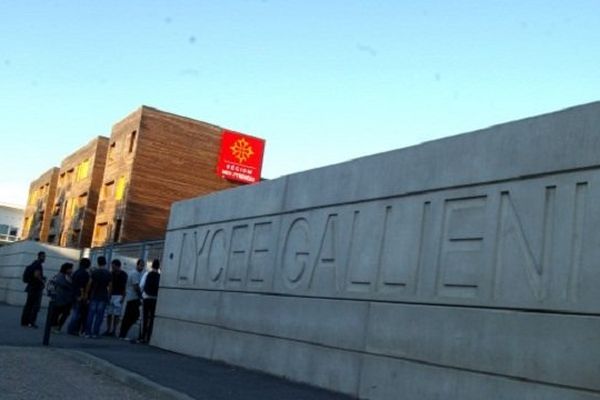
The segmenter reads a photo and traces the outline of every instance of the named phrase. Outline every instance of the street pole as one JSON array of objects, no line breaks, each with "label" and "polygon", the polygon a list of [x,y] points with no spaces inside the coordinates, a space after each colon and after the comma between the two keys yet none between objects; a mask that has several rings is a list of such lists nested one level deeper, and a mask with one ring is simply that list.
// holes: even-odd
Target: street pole
[{"label": "street pole", "polygon": [[48,346],[49,344],[50,334],[52,322],[52,317],[54,310],[54,296],[51,296],[50,299],[48,307],[47,312],[46,320],[44,328],[43,345]]}]

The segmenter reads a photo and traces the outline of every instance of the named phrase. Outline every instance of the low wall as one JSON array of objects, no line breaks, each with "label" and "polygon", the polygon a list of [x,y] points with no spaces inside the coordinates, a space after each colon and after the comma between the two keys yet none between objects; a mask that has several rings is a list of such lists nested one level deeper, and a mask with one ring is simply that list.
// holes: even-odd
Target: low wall
[{"label": "low wall", "polygon": [[376,399],[513,399],[566,400],[600,399],[600,201],[600,102],[562,111],[289,176],[178,203],[172,209],[164,250],[163,273],[153,343],[163,348],[256,369],[363,398]]},{"label": "low wall", "polygon": [[[40,250],[46,252],[46,260],[44,264],[44,273],[47,278],[50,278],[56,274],[64,262],[73,262],[76,268],[79,258],[80,250],[76,249],[64,248],[32,241],[22,241],[0,247],[0,302],[4,302],[12,305],[25,305],[26,295],[24,291],[26,284],[22,282],[22,275],[25,267],[33,262],[37,258],[37,254]],[[46,304],[48,300],[44,298]]]}]

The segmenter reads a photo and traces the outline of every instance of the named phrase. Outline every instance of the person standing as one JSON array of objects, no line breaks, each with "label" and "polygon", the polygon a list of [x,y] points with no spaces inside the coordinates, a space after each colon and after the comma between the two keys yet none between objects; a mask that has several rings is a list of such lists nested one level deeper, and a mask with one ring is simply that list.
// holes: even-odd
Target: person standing
[{"label": "person standing", "polygon": [[121,264],[120,260],[116,259],[111,261],[111,272],[112,280],[110,300],[107,309],[107,328],[103,335],[104,336],[114,336],[119,323],[125,298],[128,274],[121,269]]},{"label": "person standing", "polygon": [[84,332],[88,313],[88,306],[86,296],[86,290],[90,277],[88,270],[91,266],[91,262],[89,258],[80,258],[78,270],[73,273],[72,277],[73,287],[75,295],[75,299],[73,305],[73,312],[68,326],[67,333],[76,336]]},{"label": "person standing", "polygon": [[75,294],[71,278],[73,267],[73,263],[63,263],[59,272],[51,281],[53,289],[54,304],[53,313],[51,317],[52,326],[54,333],[59,333],[68,317],[72,307]]},{"label": "person standing", "polygon": [[23,276],[23,281],[28,284],[25,289],[27,293],[27,298],[21,316],[21,326],[35,328],[39,328],[36,324],[37,316],[40,309],[46,279],[43,273],[43,264],[45,261],[46,256],[45,252],[41,251],[37,254],[37,259],[25,269]]},{"label": "person standing", "polygon": [[140,286],[140,283],[145,266],[145,260],[139,259],[136,264],[135,270],[130,272],[128,276],[126,288],[126,295],[125,299],[126,303],[125,310],[119,333],[119,338],[126,339],[130,328],[139,318],[140,314],[139,310],[141,303],[142,294]]},{"label": "person standing", "polygon": [[150,271],[144,275],[140,284],[142,290],[143,302],[142,336],[139,343],[149,343],[151,337],[157,301],[157,297],[159,288],[160,276],[160,263],[158,259],[154,259]]},{"label": "person standing", "polygon": [[89,308],[85,331],[86,337],[90,338],[94,338],[98,337],[99,331],[102,324],[106,307],[109,300],[109,295],[111,288],[112,275],[106,268],[106,258],[100,255],[97,260],[98,268],[92,271],[87,287],[86,296],[89,300]]}]

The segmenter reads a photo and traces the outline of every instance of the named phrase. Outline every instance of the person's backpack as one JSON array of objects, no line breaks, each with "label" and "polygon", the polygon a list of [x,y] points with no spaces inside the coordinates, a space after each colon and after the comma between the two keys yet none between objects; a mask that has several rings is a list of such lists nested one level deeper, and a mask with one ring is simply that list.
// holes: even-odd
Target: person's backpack
[{"label": "person's backpack", "polygon": [[46,285],[47,296],[54,298],[56,295],[57,289],[57,285],[56,281],[58,277],[58,274],[51,279],[50,279]]},{"label": "person's backpack", "polygon": [[32,263],[26,267],[23,273],[22,279],[23,283],[27,283],[28,284],[32,282],[33,281],[34,271],[34,264]]},{"label": "person's backpack", "polygon": [[144,285],[144,290],[143,288],[144,293],[150,296],[157,296],[159,288],[160,275],[158,272],[152,271],[150,272],[149,272],[146,278]]}]

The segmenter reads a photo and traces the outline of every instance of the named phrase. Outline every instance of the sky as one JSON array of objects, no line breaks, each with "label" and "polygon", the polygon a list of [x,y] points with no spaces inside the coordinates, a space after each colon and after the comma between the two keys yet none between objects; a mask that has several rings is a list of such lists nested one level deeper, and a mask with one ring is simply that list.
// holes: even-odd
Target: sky
[{"label": "sky", "polygon": [[109,136],[112,125],[143,104],[266,139],[263,176],[271,178],[344,161],[594,101],[600,100],[600,0],[553,1],[349,0],[262,0],[184,1],[132,0],[74,1],[5,0],[0,2],[0,202],[25,205],[29,183],[100,133]]}]

